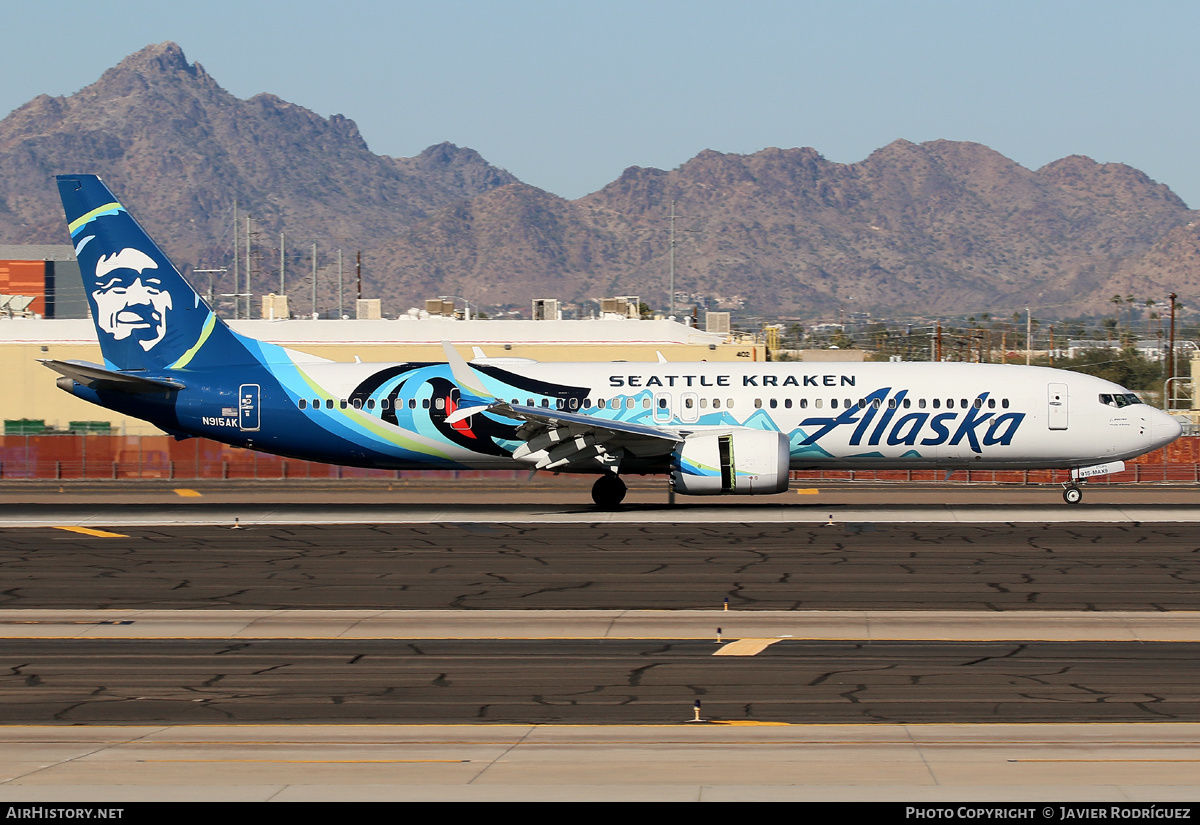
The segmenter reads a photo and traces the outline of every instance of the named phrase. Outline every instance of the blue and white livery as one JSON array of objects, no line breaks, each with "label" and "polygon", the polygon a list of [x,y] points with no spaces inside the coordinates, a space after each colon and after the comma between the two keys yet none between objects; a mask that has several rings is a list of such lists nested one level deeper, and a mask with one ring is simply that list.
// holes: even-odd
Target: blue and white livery
[{"label": "blue and white livery", "polygon": [[[97,176],[68,174],[57,179],[105,364],[47,360],[62,389],[98,405],[146,420],[181,439],[195,436],[305,460],[388,469],[490,469],[519,467],[598,475],[592,497],[600,506],[615,506],[625,497],[624,474],[667,474],[675,491],[695,495],[779,493],[787,489],[790,469],[1071,469],[1073,480],[1120,469],[1124,460],[1165,445],[1180,435],[1180,424],[1117,385],[1086,375],[1043,368],[937,363],[538,363],[521,359],[476,359],[468,363],[447,343],[445,363],[352,364],[328,361],[240,335],[225,325]],[[1066,501],[1077,503],[1082,494],[1074,481],[1065,488]]]}]

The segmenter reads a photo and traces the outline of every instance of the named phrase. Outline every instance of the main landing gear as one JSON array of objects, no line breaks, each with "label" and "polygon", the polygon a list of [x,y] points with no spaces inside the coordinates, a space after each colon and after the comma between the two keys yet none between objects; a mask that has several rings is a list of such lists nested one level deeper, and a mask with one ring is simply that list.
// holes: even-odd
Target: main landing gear
[{"label": "main landing gear", "polygon": [[1077,504],[1081,502],[1083,495],[1082,489],[1073,483],[1064,484],[1063,498],[1065,502],[1069,504]]},{"label": "main landing gear", "polygon": [[615,474],[605,473],[596,480],[592,488],[592,498],[596,505],[605,509],[613,509],[620,505],[626,495],[627,489],[626,484]]}]

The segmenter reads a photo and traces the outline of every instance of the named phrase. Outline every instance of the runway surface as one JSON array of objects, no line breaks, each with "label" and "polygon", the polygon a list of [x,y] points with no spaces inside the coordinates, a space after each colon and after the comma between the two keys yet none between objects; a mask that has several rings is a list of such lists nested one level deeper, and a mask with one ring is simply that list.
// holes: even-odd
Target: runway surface
[{"label": "runway surface", "polygon": [[0,727],[0,799],[33,802],[156,800],[329,801],[561,800],[582,801],[801,801],[842,800],[1002,802],[1037,801],[1147,808],[1149,802],[1195,801],[1200,750],[1200,725],[1165,723],[1156,725],[830,725],[774,726],[691,725],[601,727],[506,725],[434,726],[351,726],[287,725]]},{"label": "runway surface", "polygon": [[1200,525],[1174,523],[981,525],[855,522],[824,526],[766,523],[557,524],[453,522],[415,525],[261,525],[238,530],[209,526],[116,527],[80,532],[52,527],[0,529],[0,608],[501,609],[713,609],[728,603],[735,610],[921,609],[1007,611],[1040,610],[1200,610]]},{"label": "runway surface", "polygon": [[792,524],[861,523],[1120,523],[1169,522],[1200,523],[1200,485],[1187,483],[1098,485],[1086,486],[1083,505],[1063,504],[1060,485],[1015,485],[907,483],[796,482],[787,493],[764,496],[671,496],[661,480],[632,478],[625,504],[613,512],[592,505],[587,477],[540,475],[532,479],[347,480],[178,480],[0,481],[0,527],[41,526],[69,523],[87,526],[211,525],[360,524],[408,524],[526,522],[572,524],[720,523],[739,522]]},{"label": "runway surface", "polygon": [[0,643],[0,704],[8,724],[338,723],[671,724],[689,719],[698,699],[708,717],[729,722],[848,723],[1179,721],[1200,722],[1200,643],[1057,642],[821,642],[769,639],[755,655],[717,655],[715,642],[694,640],[123,640],[5,640]]},{"label": "runway surface", "polygon": [[638,801],[799,801],[836,800],[1113,803],[1122,808],[1195,800],[1195,768],[1200,760],[1200,727],[1190,723],[1066,725],[786,725],[782,727],[735,727],[731,725],[614,725],[605,729],[551,725],[276,725],[128,725],[124,727],[0,727],[0,800],[63,802],[124,800],[359,801],[621,800]]},{"label": "runway surface", "polygon": [[814,525],[857,523],[954,523],[967,524],[1112,523],[1117,524],[1160,523],[1200,523],[1200,505],[1142,504],[1091,504],[1086,507],[1050,503],[1022,504],[955,503],[911,505],[891,504],[770,504],[751,502],[738,509],[728,504],[631,505],[611,512],[590,505],[484,504],[322,504],[176,504],[93,505],[83,504],[29,504],[0,510],[0,527],[51,526],[66,523],[99,528],[174,525],[254,526],[259,525],[311,525],[480,523],[609,524],[689,523],[694,524],[740,522]]},{"label": "runway surface", "polygon": [[[1189,489],[1140,495],[1076,508],[1023,500],[1027,491],[1005,491],[1007,503],[855,500],[834,506],[829,496],[743,507],[638,502],[615,517],[573,501],[456,501],[379,502],[376,488],[342,503],[286,503],[275,491],[205,493],[188,501],[160,488],[114,503],[110,486],[99,501],[75,501],[0,505],[0,753],[0,798],[45,799],[772,799],[1193,799],[1200,791],[1200,654],[1200,512]],[[698,698],[707,724],[689,724]]]}]

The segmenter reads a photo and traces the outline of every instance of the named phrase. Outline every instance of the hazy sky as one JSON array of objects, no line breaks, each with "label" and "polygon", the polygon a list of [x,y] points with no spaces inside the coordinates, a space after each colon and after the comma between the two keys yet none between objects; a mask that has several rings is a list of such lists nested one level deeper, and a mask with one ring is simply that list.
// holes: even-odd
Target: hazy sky
[{"label": "hazy sky", "polygon": [[571,199],[596,190],[633,165],[674,168],[705,148],[746,154],[766,147],[812,146],[832,161],[855,162],[898,137],[918,142],[938,138],[982,142],[1031,169],[1072,153],[1132,165],[1169,186],[1191,206],[1200,206],[1200,160],[1197,156],[1200,4],[1181,2],[852,2],[654,2],[539,2],[534,0],[406,2],[223,2],[8,2],[2,7],[6,36],[0,51],[0,116],[40,93],[65,96],[95,81],[105,69],[150,43],[173,40],[239,98],[267,91],[327,116],[338,112],[354,120],[374,152],[408,157],[441,140],[470,147],[527,182]]}]

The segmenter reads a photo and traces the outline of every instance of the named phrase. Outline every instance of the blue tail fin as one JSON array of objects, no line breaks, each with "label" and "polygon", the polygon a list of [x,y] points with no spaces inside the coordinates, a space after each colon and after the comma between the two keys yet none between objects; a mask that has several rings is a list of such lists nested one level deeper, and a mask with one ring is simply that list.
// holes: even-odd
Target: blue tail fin
[{"label": "blue tail fin", "polygon": [[233,334],[215,314],[101,180],[95,175],[63,175],[56,178],[104,358],[109,367],[121,370],[159,370],[201,365],[196,362],[229,363],[237,351],[244,351]]}]

